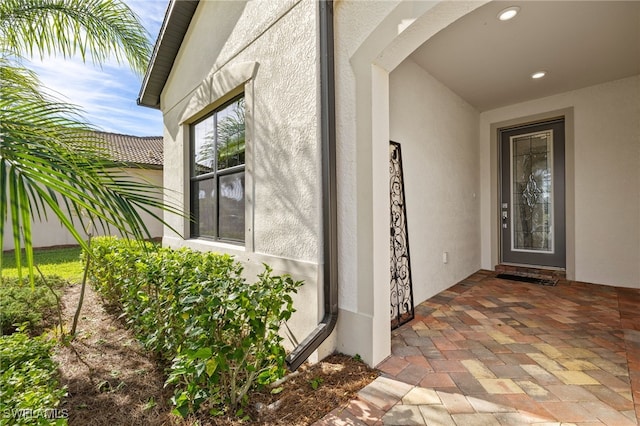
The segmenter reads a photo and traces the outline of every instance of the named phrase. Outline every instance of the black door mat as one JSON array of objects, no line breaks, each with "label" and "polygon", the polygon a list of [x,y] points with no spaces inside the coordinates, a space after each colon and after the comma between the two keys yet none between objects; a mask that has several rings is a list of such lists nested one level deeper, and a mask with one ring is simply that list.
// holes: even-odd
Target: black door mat
[{"label": "black door mat", "polygon": [[496,276],[496,278],[515,281],[525,282],[542,285],[547,286],[554,286],[557,284],[557,280],[551,280],[532,277],[501,273]]}]

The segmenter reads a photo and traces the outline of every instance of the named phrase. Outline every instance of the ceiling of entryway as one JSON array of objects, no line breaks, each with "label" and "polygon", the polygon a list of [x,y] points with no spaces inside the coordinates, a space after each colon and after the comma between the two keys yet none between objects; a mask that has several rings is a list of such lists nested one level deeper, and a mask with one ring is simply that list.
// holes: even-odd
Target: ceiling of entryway
[{"label": "ceiling of entryway", "polygon": [[[640,1],[496,1],[480,7],[443,30],[415,51],[410,58],[480,111],[559,93],[634,75],[640,74]],[[510,21],[502,22],[497,19],[498,12],[510,6],[520,6],[519,14]],[[540,70],[546,71],[548,75],[538,80],[531,79],[531,74]]]}]

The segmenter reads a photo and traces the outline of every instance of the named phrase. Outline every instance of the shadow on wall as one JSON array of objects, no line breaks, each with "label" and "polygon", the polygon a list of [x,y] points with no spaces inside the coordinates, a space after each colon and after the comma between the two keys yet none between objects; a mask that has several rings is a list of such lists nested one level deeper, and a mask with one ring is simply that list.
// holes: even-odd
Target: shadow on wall
[{"label": "shadow on wall", "polygon": [[[310,261],[317,261],[320,239],[320,165],[318,141],[316,137],[315,122],[297,123],[281,109],[256,102],[255,111],[263,113],[254,119],[253,146],[254,189],[256,210],[256,252],[268,248],[269,254]],[[263,119],[268,113],[269,119]]]},{"label": "shadow on wall", "polygon": [[[253,99],[253,105],[246,105],[252,111],[247,116],[247,136],[250,140],[247,145],[247,154],[250,150],[253,155],[247,155],[246,172],[252,175],[253,188],[247,187],[246,192],[253,194],[255,251],[289,259],[317,262],[320,239],[320,160],[315,109],[307,113],[296,111],[291,115],[291,105],[302,104],[311,104],[310,108],[315,108],[315,104],[304,100],[304,95],[286,87],[278,88],[276,92],[273,87],[268,89],[271,94],[277,92],[278,100],[287,99],[287,105],[271,103],[262,96],[247,96]],[[201,115],[201,111],[190,111],[191,107],[202,108],[211,104],[211,93],[209,88],[202,87],[193,94],[193,98],[171,114],[180,117]],[[234,87],[234,83],[222,72],[216,75],[216,85],[222,87]],[[179,126],[168,129],[171,136],[176,141]],[[189,139],[185,137],[185,156],[190,157]],[[189,189],[188,177],[184,189]],[[308,91],[316,92],[313,85]],[[263,76],[261,82],[269,78]],[[251,179],[245,182],[250,185]]]}]

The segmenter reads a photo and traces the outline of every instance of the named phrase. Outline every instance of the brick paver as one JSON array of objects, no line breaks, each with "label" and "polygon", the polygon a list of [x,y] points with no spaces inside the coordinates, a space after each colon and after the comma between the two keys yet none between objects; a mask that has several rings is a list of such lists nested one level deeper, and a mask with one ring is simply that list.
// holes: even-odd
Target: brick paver
[{"label": "brick paver", "polygon": [[359,392],[357,399],[328,415],[316,425],[537,425],[640,425],[640,290],[588,284],[563,280],[553,287],[497,279],[492,271],[481,271],[417,306],[416,319],[392,332],[392,355],[378,366],[383,375]]}]

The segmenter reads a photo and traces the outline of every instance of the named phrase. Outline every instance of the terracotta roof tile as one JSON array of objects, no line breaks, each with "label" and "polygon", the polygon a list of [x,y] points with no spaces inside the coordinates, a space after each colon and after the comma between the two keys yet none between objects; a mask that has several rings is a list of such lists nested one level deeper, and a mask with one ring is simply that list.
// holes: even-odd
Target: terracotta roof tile
[{"label": "terracotta roof tile", "polygon": [[103,132],[95,132],[98,136],[104,139],[111,154],[113,160],[128,163],[133,163],[143,165],[158,166],[163,167],[163,138],[160,136],[153,136],[143,137]]}]

